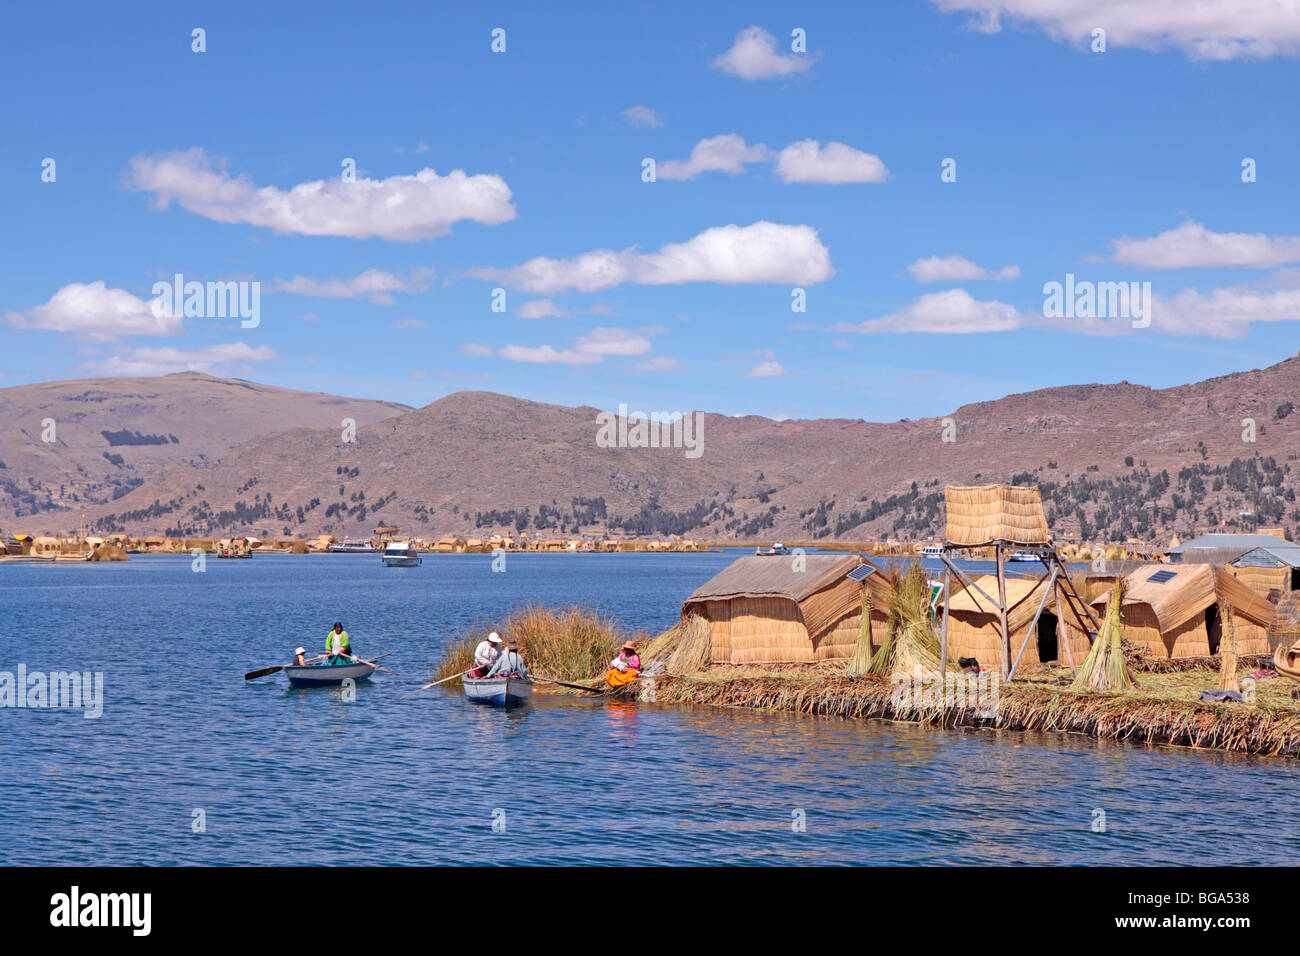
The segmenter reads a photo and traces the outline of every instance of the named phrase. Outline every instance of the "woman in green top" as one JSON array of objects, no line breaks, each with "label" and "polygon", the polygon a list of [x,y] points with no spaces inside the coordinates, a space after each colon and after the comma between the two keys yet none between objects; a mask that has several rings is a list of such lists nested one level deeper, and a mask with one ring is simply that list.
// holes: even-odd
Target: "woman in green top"
[{"label": "woman in green top", "polygon": [[343,628],[341,622],[335,622],[333,628],[327,635],[325,649],[330,658],[327,663],[331,665],[344,663],[346,658],[353,656],[351,649],[349,635]]}]

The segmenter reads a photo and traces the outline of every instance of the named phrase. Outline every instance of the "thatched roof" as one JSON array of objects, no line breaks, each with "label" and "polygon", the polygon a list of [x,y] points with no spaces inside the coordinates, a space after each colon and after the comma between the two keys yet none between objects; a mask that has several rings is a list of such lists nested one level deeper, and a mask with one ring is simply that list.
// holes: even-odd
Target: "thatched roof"
[{"label": "thatched roof", "polygon": [[946,544],[964,547],[986,546],[1000,541],[1021,546],[1045,545],[1051,542],[1039,489],[1035,486],[1023,487],[994,484],[982,486],[948,486],[945,490],[947,524],[945,538]]},{"label": "thatched roof", "polygon": [[[1214,604],[1230,603],[1237,614],[1263,626],[1271,624],[1277,611],[1270,603],[1223,569],[1205,563],[1178,565],[1146,564],[1125,578],[1125,605],[1146,604],[1151,608],[1162,631],[1171,631]],[[1104,608],[1109,596],[1098,597],[1092,602],[1094,607]],[[1150,580],[1158,574],[1165,580]]]},{"label": "thatched roof", "polygon": [[[800,601],[842,578],[864,560],[856,555],[832,554],[810,554],[799,556],[753,556],[740,558],[700,587],[687,598],[687,603],[703,600],[720,600],[738,597],[763,597],[778,596]],[[795,571],[796,561],[802,562],[803,571]]]},{"label": "thatched roof", "polygon": [[[1042,602],[1046,578],[1006,578],[1006,595],[1009,631],[1013,633],[1028,625]],[[957,615],[973,615],[979,618],[977,625],[999,620],[997,605],[973,589],[960,584],[960,590],[955,589],[949,600],[949,613]],[[985,575],[974,579],[974,583],[995,601],[999,595],[996,575]],[[1044,612],[1060,616],[1067,608],[1061,607],[1056,594],[1051,594],[1043,606]],[[1071,623],[1081,625],[1076,614],[1070,608]]]},{"label": "thatched roof", "polygon": [[[700,587],[683,603],[681,614],[684,621],[694,612],[710,617],[709,604],[744,598],[757,599],[770,605],[770,615],[776,620],[785,619],[786,612],[779,607],[784,599],[792,602],[809,638],[815,641],[848,615],[859,611],[864,586],[868,587],[873,604],[877,599],[884,575],[877,565],[857,555],[830,555],[815,554],[797,556],[757,556],[741,558]],[[848,572],[864,563],[879,569],[868,577],[866,585],[847,578]],[[871,582],[871,578],[880,578],[881,582]],[[759,616],[769,616],[765,609]]]}]

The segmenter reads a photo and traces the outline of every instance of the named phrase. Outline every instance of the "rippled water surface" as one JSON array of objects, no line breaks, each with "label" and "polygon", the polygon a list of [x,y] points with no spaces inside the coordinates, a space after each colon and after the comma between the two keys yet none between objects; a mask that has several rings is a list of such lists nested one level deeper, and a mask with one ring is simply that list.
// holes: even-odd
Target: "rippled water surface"
[{"label": "rippled water surface", "polygon": [[[509,555],[507,573],[492,573],[490,556],[427,556],[419,569],[383,569],[377,556],[259,556],[249,561],[209,560],[204,574],[192,573],[189,557],[137,557],[127,564],[0,565],[0,668],[103,670],[106,705],[98,721],[70,711],[0,709],[0,864],[866,863],[1294,863],[1280,819],[1295,808],[1296,762],[1101,743],[1077,736],[924,729],[909,725],[703,708],[608,703],[542,695],[517,713],[474,707],[440,687],[398,702],[425,679],[449,634],[472,622],[498,619],[513,605],[570,601],[598,606],[629,626],[656,632],[675,620],[681,600],[735,555]],[[299,641],[315,651],[333,620],[342,618],[363,653],[394,652],[385,662],[398,672],[361,684],[354,704],[333,689],[289,691],[282,675],[246,684],[245,670],[282,661]],[[207,832],[192,832],[196,809],[204,812]],[[1105,812],[1105,832],[1092,832],[1097,810]]]}]

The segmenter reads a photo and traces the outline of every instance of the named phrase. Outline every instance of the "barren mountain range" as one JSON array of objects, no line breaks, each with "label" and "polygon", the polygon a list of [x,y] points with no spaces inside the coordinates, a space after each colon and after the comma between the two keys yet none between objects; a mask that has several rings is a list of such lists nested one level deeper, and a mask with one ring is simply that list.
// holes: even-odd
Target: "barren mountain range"
[{"label": "barren mountain range", "polygon": [[[943,485],[1009,481],[1039,483],[1058,538],[1159,541],[1227,521],[1229,529],[1300,526],[1291,468],[1300,457],[1300,417],[1291,407],[1300,389],[1300,357],[1273,366],[1158,391],[1128,382],[1051,388],[964,406],[947,416],[882,424],[848,419],[789,420],[703,414],[702,454],[691,458],[683,448],[600,447],[598,409],[543,404],[486,392],[457,392],[422,408],[281,389],[190,373],[155,378],[72,381],[0,389],[0,524],[5,530],[60,531],[79,526],[83,510],[95,530],[199,536],[361,536],[383,523],[420,537],[526,532],[534,538],[615,531],[641,536],[675,534],[704,539],[866,540],[929,537],[941,532]],[[41,441],[44,419],[55,419],[58,441]],[[355,441],[342,430],[343,418],[356,420]]]}]

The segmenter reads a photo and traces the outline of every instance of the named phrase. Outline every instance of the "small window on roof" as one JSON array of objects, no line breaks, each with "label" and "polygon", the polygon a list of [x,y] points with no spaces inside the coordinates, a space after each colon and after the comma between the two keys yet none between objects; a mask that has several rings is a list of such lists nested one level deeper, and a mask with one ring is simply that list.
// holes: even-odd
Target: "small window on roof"
[{"label": "small window on roof", "polygon": [[863,581],[877,570],[873,565],[866,564],[862,564],[849,571],[846,576],[850,579],[859,582]]},{"label": "small window on roof", "polygon": [[1147,580],[1148,582],[1162,584],[1167,582],[1175,577],[1177,572],[1166,570],[1161,570],[1151,575]]}]

